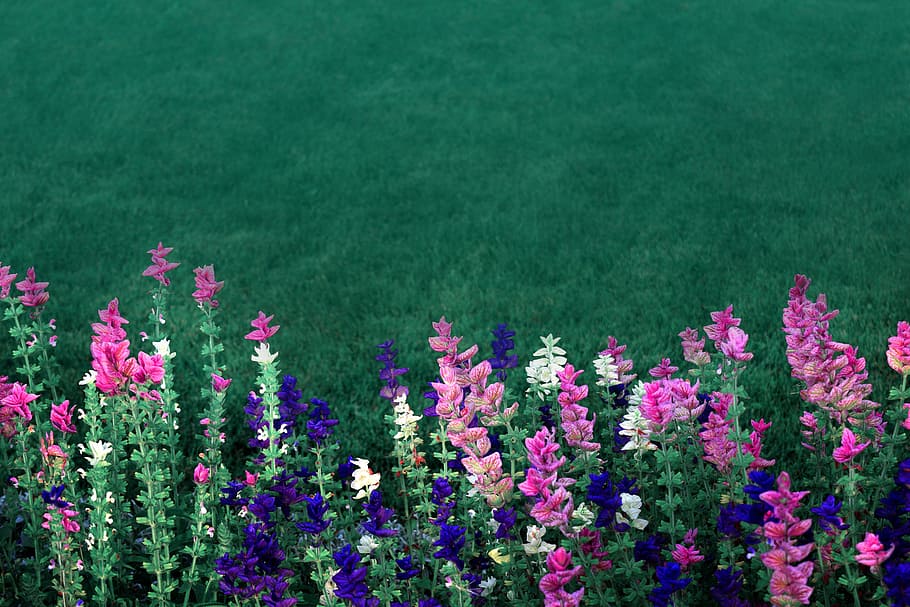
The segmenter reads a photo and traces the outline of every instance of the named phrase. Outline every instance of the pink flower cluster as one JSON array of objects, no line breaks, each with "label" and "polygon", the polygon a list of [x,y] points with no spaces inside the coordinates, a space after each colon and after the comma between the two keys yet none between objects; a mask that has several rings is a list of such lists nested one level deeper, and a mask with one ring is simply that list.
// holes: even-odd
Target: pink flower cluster
[{"label": "pink flower cluster", "polygon": [[682,571],[687,571],[689,567],[700,562],[705,560],[705,558],[696,547],[695,543],[698,533],[698,529],[691,529],[686,533],[682,543],[677,543],[671,553],[673,560],[680,565]]},{"label": "pink flower cluster", "polygon": [[601,356],[611,356],[614,360],[619,375],[618,382],[627,386],[638,376],[632,373],[634,363],[632,359],[624,359],[623,354],[627,348],[627,344],[619,345],[615,336],[608,336],[608,347],[599,353]]},{"label": "pink flower cluster", "polygon": [[256,329],[245,335],[245,339],[265,343],[270,338],[275,335],[280,328],[280,324],[270,328],[269,324],[275,315],[266,316],[260,309],[257,318],[249,323]]},{"label": "pink flower cluster", "polygon": [[526,472],[526,479],[518,485],[523,494],[537,499],[530,513],[532,517],[545,527],[559,527],[564,533],[568,532],[569,520],[575,510],[572,495],[565,489],[576,480],[568,477],[558,477],[558,471],[566,462],[564,455],[557,458],[556,453],[561,447],[555,440],[555,432],[543,426],[533,437],[524,440],[531,466]]},{"label": "pink flower cluster", "polygon": [[900,321],[897,326],[897,334],[888,339],[889,347],[886,353],[887,362],[891,368],[901,375],[906,375],[910,374],[910,324],[905,321]]},{"label": "pink flower cluster", "polygon": [[29,404],[40,397],[37,395],[28,393],[27,388],[23,385],[17,382],[11,384],[6,382],[7,376],[0,376],[0,434],[7,439],[17,433],[16,419],[20,418],[25,422],[31,421],[32,415]]},{"label": "pink flower cluster", "polygon": [[164,362],[160,354],[150,355],[140,351],[137,358],[129,356],[130,343],[126,338],[126,332],[121,326],[129,322],[119,314],[119,301],[116,298],[110,301],[106,309],[98,311],[101,322],[91,324],[95,334],[92,338],[91,351],[93,359],[92,367],[96,372],[95,385],[102,392],[109,395],[121,394],[127,386],[140,397],[160,401],[160,394],[155,390],[140,392],[136,384],[160,384],[164,376]]},{"label": "pink flower cluster", "polygon": [[706,334],[714,343],[716,349],[729,359],[739,362],[745,362],[753,359],[753,354],[745,351],[749,336],[738,327],[742,320],[733,316],[733,306],[731,305],[724,310],[711,313],[711,318],[715,323],[704,327]]},{"label": "pink flower cluster", "polygon": [[[859,421],[880,405],[865,398],[872,392],[872,386],[864,382],[868,376],[864,358],[857,357],[856,349],[852,346],[834,341],[828,332],[829,321],[838,314],[837,310],[828,312],[825,294],[819,294],[815,303],[809,300],[806,294],[811,281],[803,275],[795,275],[795,287],[790,289],[788,307],[783,310],[783,322],[787,345],[787,358],[792,368],[791,376],[804,382],[806,387],[800,393],[802,400],[817,405],[828,413],[839,426],[849,420],[853,423]],[[870,425],[878,426],[880,418],[873,416]]]},{"label": "pink flower cluster", "polygon": [[451,325],[443,317],[432,326],[438,335],[429,338],[430,348],[444,354],[438,360],[441,381],[432,384],[439,397],[436,407],[437,414],[446,421],[446,434],[453,446],[464,450],[466,455],[461,461],[473,478],[473,486],[484,496],[491,507],[500,508],[509,501],[514,486],[512,478],[503,474],[500,452],[491,452],[492,447],[486,426],[470,426],[475,416],[480,414],[482,423],[491,425],[499,415],[510,420],[517,410],[517,402],[500,413],[504,385],[498,382],[486,385],[492,368],[487,360],[471,367],[471,357],[479,350],[475,344],[464,352],[458,353],[458,345],[462,338],[451,336]]},{"label": "pink flower cluster", "polygon": [[544,607],[579,607],[585,592],[583,587],[571,593],[566,590],[566,586],[577,577],[582,575],[583,570],[581,566],[572,567],[572,553],[560,547],[547,555],[546,561],[548,573],[543,576],[539,583],[539,587],[544,596]]},{"label": "pink flower cluster", "polygon": [[10,273],[11,266],[4,266],[0,262],[0,299],[5,299],[9,296],[9,292],[12,284],[17,276],[15,273]]},{"label": "pink flower cluster", "polygon": [[687,327],[686,329],[678,334],[681,340],[683,350],[684,360],[698,366],[702,366],[707,365],[710,361],[710,354],[704,351],[705,342],[705,338],[701,338],[697,329]]},{"label": "pink flower cluster", "polygon": [[578,404],[582,400],[588,396],[588,385],[577,386],[575,381],[584,371],[576,371],[572,364],[567,364],[563,370],[556,375],[560,381],[560,392],[558,396],[558,403],[561,408],[561,425],[568,445],[586,452],[595,453],[600,450],[600,443],[593,441],[593,431],[596,420],[596,414],[590,420],[586,419],[588,412],[587,408]]},{"label": "pink flower cluster", "polygon": [[65,400],[58,404],[52,404],[50,416],[51,422],[54,427],[64,433],[76,433],[76,428],[72,421],[72,416],[75,405],[71,406],[69,400]]},{"label": "pink flower cluster", "polygon": [[736,453],[736,443],[727,438],[734,424],[732,419],[727,419],[728,412],[733,400],[733,394],[714,392],[711,396],[711,411],[699,435],[702,440],[704,452],[704,460],[715,466],[720,473],[725,474],[730,472],[732,461]]},{"label": "pink flower cluster", "polygon": [[174,248],[164,247],[160,241],[157,248],[147,251],[151,256],[152,264],[142,272],[142,276],[151,277],[158,281],[165,286],[170,286],[170,281],[164,274],[177,268],[181,264],[166,261],[166,256],[172,252]]},{"label": "pink flower cluster", "polygon": [[798,604],[809,604],[813,589],[807,584],[815,566],[812,561],[807,559],[815,547],[815,542],[798,544],[796,539],[808,532],[812,525],[812,519],[799,519],[792,514],[800,505],[800,500],[807,495],[809,491],[800,491],[794,492],[790,490],[790,478],[787,472],[781,472],[777,480],[777,490],[763,492],[760,496],[761,500],[772,507],[773,517],[763,524],[761,532],[773,547],[761,555],[762,563],[772,571],[770,583],[771,604],[779,606],[790,606]]},{"label": "pink flower cluster", "polygon": [[642,398],[640,409],[642,416],[650,422],[655,433],[660,433],[666,430],[671,421],[675,420],[679,421],[694,420],[703,412],[705,405],[699,402],[697,396],[700,385],[698,379],[694,385],[684,379],[661,379],[644,384],[645,392]]},{"label": "pink flower cluster", "polygon": [[866,532],[864,540],[857,543],[856,546],[858,553],[855,558],[858,563],[870,567],[873,572],[877,572],[880,565],[886,561],[896,549],[894,545],[886,549],[876,534],[868,532]]},{"label": "pink flower cluster", "polygon": [[194,268],[196,290],[191,295],[200,306],[207,303],[213,308],[218,308],[219,302],[213,298],[224,287],[224,281],[215,281],[214,269],[212,265],[208,265],[203,267]]},{"label": "pink flower cluster", "polygon": [[49,283],[35,281],[36,275],[33,267],[29,267],[26,273],[27,279],[16,283],[16,288],[24,294],[19,297],[20,303],[26,307],[37,308],[46,304],[49,299],[49,295],[45,290]]}]

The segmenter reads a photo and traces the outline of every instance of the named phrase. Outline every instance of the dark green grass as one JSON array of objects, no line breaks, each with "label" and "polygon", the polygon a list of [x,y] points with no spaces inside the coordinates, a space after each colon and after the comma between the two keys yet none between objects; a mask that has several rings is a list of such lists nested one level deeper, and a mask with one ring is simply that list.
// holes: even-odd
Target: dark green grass
[{"label": "dark green grass", "polygon": [[[595,2],[387,2],[143,2],[0,2],[0,259],[22,273],[29,264],[52,285],[50,311],[60,326],[59,355],[71,378],[66,394],[77,399],[75,381],[88,366],[88,325],[108,299],[117,295],[136,332],[147,310],[146,250],[161,241],[176,248],[175,292],[188,302],[173,324],[174,347],[190,369],[199,347],[189,311],[193,266],[213,263],[226,285],[222,298],[235,416],[253,379],[246,323],[262,308],[283,327],[273,342],[285,370],[299,374],[306,395],[327,398],[342,419],[345,451],[378,457],[391,448],[382,421],[373,344],[396,337],[413,388],[433,377],[434,357],[425,344],[431,322],[444,313],[468,342],[489,342],[488,329],[505,320],[515,328],[523,363],[543,333],[561,334],[571,361],[586,368],[611,333],[626,343],[641,373],[665,356],[681,360],[676,332],[709,323],[708,312],[734,303],[757,355],[745,381],[754,399],[754,415],[775,420],[767,455],[790,460],[799,405],[786,363],[779,317],[795,272],[807,273],[843,313],[834,323],[834,337],[860,346],[882,399],[889,380],[883,352],[897,321],[910,317],[908,246],[910,119],[910,4],[901,1]],[[190,413],[200,378],[182,377],[179,387]]]}]

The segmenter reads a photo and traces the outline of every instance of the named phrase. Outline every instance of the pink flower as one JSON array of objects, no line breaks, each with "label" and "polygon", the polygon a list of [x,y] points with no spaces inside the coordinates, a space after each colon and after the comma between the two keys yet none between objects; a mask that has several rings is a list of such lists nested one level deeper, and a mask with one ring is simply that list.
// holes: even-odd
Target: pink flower
[{"label": "pink flower", "polygon": [[902,427],[907,430],[910,430],[910,403],[904,403],[903,406],[907,411],[907,417],[901,424]]},{"label": "pink flower", "polygon": [[544,595],[544,607],[579,607],[584,594],[584,587],[570,594],[565,587],[576,578],[582,575],[583,568],[580,566],[572,567],[571,552],[566,551],[562,546],[547,555],[547,565],[548,573],[543,576],[539,583],[539,588]]},{"label": "pink flower", "polygon": [[256,341],[261,343],[265,342],[279,330],[280,324],[270,328],[268,325],[275,315],[267,316],[260,310],[257,318],[250,322],[256,330],[245,335],[245,339]]},{"label": "pink flower", "polygon": [[106,394],[117,394],[131,379],[137,368],[136,358],[129,357],[129,341],[124,340],[117,342],[91,343],[92,367],[97,373],[95,384],[100,391]]},{"label": "pink flower", "polygon": [[65,400],[58,404],[52,404],[50,418],[53,426],[62,432],[67,433],[76,433],[76,428],[72,421],[72,415],[75,405],[71,408],[68,400]]},{"label": "pink flower", "polygon": [[833,454],[833,458],[837,463],[846,464],[854,459],[854,457],[860,453],[871,444],[871,440],[857,446],[855,434],[849,428],[844,428],[840,446],[834,449]]},{"label": "pink flower", "polygon": [[206,467],[201,463],[198,463],[194,470],[193,478],[195,485],[203,485],[209,482],[210,476],[210,469]]},{"label": "pink flower", "polygon": [[668,379],[672,377],[672,375],[678,371],[678,367],[672,365],[670,358],[663,358],[659,365],[649,370],[649,374],[656,379]]},{"label": "pink flower", "polygon": [[900,321],[897,326],[897,334],[888,340],[889,347],[886,353],[887,361],[890,367],[898,373],[902,375],[910,374],[910,325],[905,321]]},{"label": "pink flower", "polygon": [[689,566],[704,560],[705,558],[694,545],[692,546],[686,546],[682,544],[676,544],[675,548],[671,553],[672,558],[680,565],[683,571],[687,570]]},{"label": "pink flower", "polygon": [[675,411],[675,406],[669,386],[663,381],[655,381],[645,384],[645,392],[641,400],[640,411],[642,416],[650,422],[657,433],[663,432],[674,417]]},{"label": "pink flower", "polygon": [[870,567],[874,570],[890,557],[896,547],[892,546],[886,550],[877,535],[872,533],[866,532],[864,540],[856,544],[856,549],[859,551],[855,558],[858,563]]},{"label": "pink flower", "polygon": [[254,474],[248,471],[245,471],[245,476],[244,483],[249,486],[255,486],[256,482],[257,482],[259,477],[259,473]]},{"label": "pink flower", "polygon": [[233,379],[226,379],[214,373],[211,375],[212,379],[212,386],[213,390],[217,393],[223,393],[230,385]]},{"label": "pink flower", "polygon": [[196,302],[201,305],[207,302],[212,308],[216,308],[219,304],[213,297],[223,288],[224,282],[215,280],[214,270],[211,264],[206,266],[194,269],[196,290],[192,295]]},{"label": "pink flower", "polygon": [[170,281],[164,274],[171,271],[179,266],[179,263],[168,262],[165,257],[172,252],[173,248],[164,247],[160,241],[157,248],[147,251],[151,256],[152,264],[142,272],[142,276],[151,277],[158,281],[165,286],[170,286]]},{"label": "pink flower", "polygon": [[567,460],[564,456],[557,459],[555,453],[561,448],[555,440],[554,432],[543,426],[533,437],[525,439],[525,444],[528,454],[529,461],[532,466],[544,474],[549,474],[559,469]]},{"label": "pink flower", "polygon": [[740,326],[741,319],[733,317],[733,306],[731,305],[722,311],[711,312],[711,317],[714,322],[714,324],[703,327],[709,339],[715,342],[716,347],[719,342],[727,341],[730,328]]},{"label": "pink flower", "polygon": [[0,263],[0,299],[5,299],[8,297],[11,286],[17,275],[14,273],[10,274],[11,266],[4,266]]},{"label": "pink flower", "polygon": [[703,338],[699,339],[699,331],[688,327],[677,335],[681,338],[684,360],[698,366],[704,366],[710,362],[710,355],[704,351],[705,339]]},{"label": "pink flower", "polygon": [[719,343],[719,350],[727,357],[738,362],[745,362],[750,360],[754,357],[752,353],[745,352],[745,348],[749,338],[747,334],[737,327],[730,327],[727,332],[727,338]]},{"label": "pink flower", "polygon": [[[702,440],[705,455],[704,460],[714,465],[722,474],[729,473],[733,458],[736,453],[736,443],[727,438],[733,425],[733,420],[726,420],[727,406],[723,406],[723,414],[718,409],[716,395],[720,393],[715,393],[711,395],[714,409],[710,414],[699,435]],[[730,399],[732,402],[732,395],[729,395]]]},{"label": "pink flower", "polygon": [[107,307],[98,312],[101,323],[93,323],[91,326],[96,335],[92,337],[92,342],[118,342],[126,339],[126,333],[121,326],[130,323],[119,314],[119,302],[117,298],[113,298],[109,303]]},{"label": "pink flower", "polygon": [[23,384],[16,382],[12,386],[8,393],[1,401],[5,409],[13,415],[23,418],[26,422],[32,420],[32,415],[29,406],[30,403],[39,398],[38,395],[28,393],[27,389]]},{"label": "pink flower", "polygon": [[794,516],[794,512],[800,505],[800,500],[807,495],[807,491],[794,492],[790,490],[790,479],[787,472],[781,472],[777,480],[777,490],[763,492],[759,498],[773,508],[773,513],[777,520],[768,520],[761,530],[773,548],[761,555],[762,563],[772,571],[769,587],[772,605],[785,605],[808,604],[813,590],[807,583],[815,567],[812,561],[801,562],[809,556],[816,545],[812,542],[798,544],[796,539],[808,532],[812,524],[811,518],[802,520]]},{"label": "pink flower", "polygon": [[160,354],[150,355],[143,352],[139,352],[137,365],[135,370],[132,375],[132,379],[138,384],[150,383],[157,384],[161,383],[165,374],[163,358]]},{"label": "pink flower", "polygon": [[558,403],[561,408],[561,425],[568,445],[587,452],[597,452],[600,448],[600,444],[593,441],[593,430],[597,415],[593,415],[591,420],[586,419],[589,410],[577,403],[588,396],[588,386],[576,386],[575,381],[582,371],[576,371],[571,364],[567,364],[563,370],[556,375],[561,382]]},{"label": "pink flower", "polygon": [[22,306],[35,308],[45,305],[49,299],[49,294],[45,292],[49,282],[37,282],[35,279],[35,272],[33,266],[26,271],[27,279],[16,283],[16,288],[24,294],[18,298]]},{"label": "pink flower", "polygon": [[623,354],[627,348],[627,344],[619,345],[615,336],[608,336],[608,347],[599,353],[603,356],[607,355],[612,357],[617,368],[620,383],[627,385],[638,376],[630,372],[633,370],[633,361],[630,359],[624,359]]},{"label": "pink flower", "polygon": [[57,335],[53,335],[49,338],[48,342],[51,347],[56,347],[58,339]]}]

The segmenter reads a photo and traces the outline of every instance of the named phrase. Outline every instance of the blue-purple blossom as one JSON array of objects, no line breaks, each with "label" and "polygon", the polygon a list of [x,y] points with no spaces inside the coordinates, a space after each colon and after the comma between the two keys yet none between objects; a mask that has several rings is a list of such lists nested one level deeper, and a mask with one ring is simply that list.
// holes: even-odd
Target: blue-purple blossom
[{"label": "blue-purple blossom", "polygon": [[330,418],[331,412],[326,401],[317,398],[313,398],[309,401],[312,406],[309,413],[309,419],[307,422],[307,436],[319,446],[323,445],[325,440],[333,433],[333,426],[338,425],[338,420]]},{"label": "blue-purple blossom", "polygon": [[499,525],[495,533],[496,539],[504,540],[502,539],[513,538],[510,532],[516,522],[516,512],[514,508],[499,508],[493,511],[493,520],[499,523]]},{"label": "blue-purple blossom", "polygon": [[390,537],[395,535],[397,531],[393,529],[385,528],[384,525],[389,522],[394,514],[394,510],[383,506],[382,503],[382,493],[378,490],[373,490],[370,495],[368,501],[363,506],[364,510],[368,513],[369,519],[362,524],[364,530],[378,537]]},{"label": "blue-purple blossom", "polygon": [[732,566],[724,569],[720,569],[715,572],[716,586],[712,587],[710,592],[712,597],[717,603],[719,607],[748,607],[749,603],[737,596],[741,590],[743,585],[743,571],[734,569]]},{"label": "blue-purple blossom", "polygon": [[255,516],[264,523],[269,524],[271,513],[275,511],[275,499],[273,496],[265,494],[258,494],[252,500],[248,507],[249,512]]},{"label": "blue-purple blossom", "polygon": [[220,492],[225,494],[225,496],[220,498],[220,503],[223,505],[227,505],[235,507],[241,507],[246,506],[249,502],[248,498],[240,497],[240,493],[247,487],[242,483],[235,480],[230,480],[227,487],[221,488]]},{"label": "blue-purple blossom", "polygon": [[297,378],[291,375],[284,375],[281,386],[276,394],[279,401],[279,419],[277,425],[279,429],[283,427],[285,429],[280,433],[283,439],[288,437],[296,424],[297,417],[307,412],[308,406],[306,402],[301,403],[302,392],[296,389]]},{"label": "blue-purple blossom", "polygon": [[332,555],[339,570],[332,578],[336,585],[335,594],[338,598],[347,599],[362,604],[370,590],[366,584],[367,566],[360,566],[361,555],[353,550],[351,544],[346,544],[342,549]]},{"label": "blue-purple blossom", "polygon": [[455,504],[455,499],[449,500],[448,498],[453,495],[454,491],[447,479],[444,477],[437,477],[434,482],[431,494],[431,502],[437,506],[437,517],[431,522],[435,525],[441,525],[445,523],[452,514]]},{"label": "blue-purple blossom", "polygon": [[70,503],[62,498],[63,493],[65,489],[65,484],[61,484],[59,485],[52,485],[50,491],[41,491],[41,497],[45,504],[54,506],[60,509],[66,508],[70,506]]},{"label": "blue-purple blossom", "polygon": [[383,351],[375,357],[376,360],[383,363],[384,367],[379,371],[379,379],[387,383],[380,391],[380,397],[392,401],[402,392],[406,393],[407,389],[398,383],[396,378],[408,372],[408,368],[396,368],[395,362],[398,352],[397,350],[393,350],[394,340],[389,340],[376,346]]},{"label": "blue-purple blossom", "polygon": [[658,567],[656,572],[659,583],[659,585],[652,589],[648,596],[649,600],[654,607],[667,607],[672,604],[671,595],[675,592],[685,588],[692,580],[689,578],[681,578],[681,569],[679,564],[675,562],[670,562]]},{"label": "blue-purple blossom", "polygon": [[321,494],[317,493],[312,496],[302,496],[306,504],[306,510],[309,521],[296,523],[297,528],[306,533],[317,535],[329,527],[332,521],[323,519],[329,510],[329,506]]},{"label": "blue-purple blossom", "polygon": [[910,607],[910,562],[898,563],[900,562],[886,562],[883,567],[883,581],[887,589],[886,596],[890,599],[892,607]]},{"label": "blue-purple blossom", "polygon": [[269,441],[266,439],[261,440],[258,438],[259,430],[268,424],[264,419],[265,407],[263,404],[263,399],[256,396],[255,392],[251,391],[248,395],[246,404],[244,411],[248,417],[247,424],[253,432],[253,437],[248,440],[248,445],[255,449],[266,449],[269,445]]},{"label": "blue-purple blossom", "polygon": [[[438,417],[436,410],[436,406],[438,402],[439,398],[438,394],[432,386],[433,382],[426,382],[430,389],[423,393],[423,397],[428,400],[432,401],[432,404],[426,407],[423,412],[423,416],[428,417]],[[442,378],[438,376],[434,381],[438,383],[442,382]]]},{"label": "blue-purple blossom", "polygon": [[293,571],[282,566],[285,559],[285,554],[267,525],[260,521],[246,526],[244,533],[243,550],[232,556],[228,552],[216,560],[216,572],[220,575],[219,588],[226,596],[238,595],[244,598],[250,598],[266,592],[262,597],[265,603],[273,607],[290,607],[295,602],[289,602],[283,595],[288,586],[286,580],[293,576]]},{"label": "blue-purple blossom", "polygon": [[837,502],[833,495],[828,495],[820,506],[809,509],[812,513],[819,517],[817,522],[824,531],[843,530],[849,528],[849,524],[845,523],[838,514],[842,506],[842,502]]},{"label": "blue-purple blossom", "polygon": [[633,550],[633,555],[636,561],[640,561],[656,567],[660,562],[660,555],[662,547],[665,542],[663,538],[657,535],[653,535],[644,540],[636,541]]},{"label": "blue-purple blossom", "polygon": [[397,559],[396,562],[401,572],[396,573],[396,579],[402,581],[414,578],[420,574],[420,567],[416,565],[412,562],[412,557],[409,555],[401,559]]},{"label": "blue-purple blossom", "polygon": [[465,534],[466,528],[455,525],[442,524],[440,527],[440,538],[432,545],[441,548],[433,554],[434,558],[447,560],[451,562],[460,570],[464,568],[464,562],[459,556],[459,552],[465,543]]},{"label": "blue-purple blossom", "polygon": [[494,339],[491,344],[494,356],[488,360],[493,370],[498,370],[497,377],[498,381],[503,382],[507,379],[507,369],[518,367],[518,357],[508,353],[515,348],[513,339],[515,332],[508,329],[507,323],[500,323],[492,332]]},{"label": "blue-purple blossom", "polygon": [[601,508],[595,523],[596,528],[611,528],[615,524],[617,511],[621,508],[622,502],[619,491],[614,488],[608,470],[599,475],[595,474],[588,475],[591,481],[587,489],[587,499]]}]

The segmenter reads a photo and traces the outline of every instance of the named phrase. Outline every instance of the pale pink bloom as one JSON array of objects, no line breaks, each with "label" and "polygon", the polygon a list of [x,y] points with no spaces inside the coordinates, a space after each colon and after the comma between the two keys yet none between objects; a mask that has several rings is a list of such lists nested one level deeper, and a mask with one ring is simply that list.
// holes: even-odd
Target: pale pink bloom
[{"label": "pale pink bloom", "polygon": [[587,452],[597,452],[600,448],[600,444],[593,441],[593,430],[597,415],[593,415],[591,420],[586,419],[589,410],[577,403],[588,396],[588,386],[576,386],[575,381],[582,371],[576,371],[571,364],[567,364],[563,370],[556,375],[560,381],[560,392],[557,399],[561,409],[561,426],[568,445]]},{"label": "pale pink bloom", "polygon": [[214,269],[212,265],[208,265],[203,267],[194,268],[196,291],[193,292],[192,296],[197,303],[201,305],[207,302],[212,308],[216,308],[219,304],[213,297],[224,287],[224,281],[215,281]]},{"label": "pale pink bloom", "polygon": [[216,374],[212,374],[212,386],[213,390],[217,393],[223,393],[230,385],[233,379],[226,379]]},{"label": "pale pink bloom", "polygon": [[11,286],[17,275],[14,273],[10,274],[11,266],[4,266],[0,263],[0,299],[5,299],[8,297]]},{"label": "pale pink bloom", "polygon": [[704,329],[709,339],[713,341],[718,350],[717,344],[727,340],[729,330],[733,327],[739,327],[741,319],[733,317],[733,306],[729,305],[725,310],[713,312],[710,315],[714,323],[710,325],[705,326]]},{"label": "pale pink bloom", "polygon": [[60,467],[63,468],[68,457],[59,445],[55,444],[53,431],[45,434],[45,438],[39,438],[39,450],[42,456],[44,463],[48,466],[53,467],[57,460],[60,460]]},{"label": "pale pink bloom", "polygon": [[870,567],[874,570],[888,559],[895,549],[895,546],[886,549],[876,534],[866,531],[864,540],[856,544],[856,548],[858,552],[855,558],[858,563]]},{"label": "pale pink bloom", "polygon": [[834,449],[832,456],[835,461],[842,464],[845,464],[853,460],[854,457],[860,453],[872,443],[870,441],[857,445],[855,434],[848,428],[844,428],[840,446]]},{"label": "pale pink bloom", "polygon": [[730,327],[727,332],[727,338],[719,343],[719,350],[727,357],[738,362],[745,362],[750,360],[754,357],[752,353],[745,352],[745,348],[749,338],[747,334],[737,327]]},{"label": "pale pink bloom", "polygon": [[194,470],[193,479],[195,484],[200,485],[204,485],[209,481],[210,475],[210,469],[206,467],[201,463],[198,463]]},{"label": "pale pink bloom", "polygon": [[163,275],[178,267],[179,263],[168,262],[165,257],[172,252],[173,248],[165,247],[159,242],[158,247],[147,252],[151,255],[152,264],[142,272],[142,276],[151,277],[158,281],[165,286],[170,286],[170,280]]},{"label": "pale pink bloom", "polygon": [[17,289],[24,294],[19,297],[20,303],[26,307],[39,307],[45,305],[49,299],[49,295],[45,290],[49,283],[36,281],[34,268],[30,267],[26,272],[27,278],[15,284]]},{"label": "pale pink bloom", "polygon": [[50,418],[53,426],[62,432],[67,433],[76,433],[76,428],[72,421],[72,415],[75,405],[71,408],[68,400],[65,400],[58,404],[52,404],[51,409]]},{"label": "pale pink bloom", "polygon": [[798,543],[798,538],[808,532],[813,524],[811,519],[801,520],[793,514],[800,505],[800,500],[810,492],[790,490],[790,478],[788,472],[781,472],[777,480],[777,490],[763,492],[759,498],[773,508],[774,519],[770,519],[762,526],[761,531],[772,546],[770,550],[761,555],[762,563],[772,571],[769,587],[772,605],[781,605],[808,604],[813,590],[807,583],[815,566],[811,560],[803,562],[815,548],[814,542]]},{"label": "pale pink bloom", "polygon": [[56,347],[58,339],[58,336],[54,335],[53,335],[49,338],[48,342],[51,347]]},{"label": "pale pink bloom", "polygon": [[630,359],[624,359],[623,354],[627,348],[627,344],[619,345],[615,336],[608,336],[608,347],[599,353],[601,355],[607,355],[612,357],[617,368],[619,382],[628,386],[638,375],[630,373],[633,369],[633,361]]},{"label": "pale pink bloom", "polygon": [[698,366],[704,366],[710,362],[710,355],[704,351],[705,342],[704,338],[699,339],[700,335],[697,329],[687,327],[686,329],[678,334],[681,339],[684,357],[684,360]]},{"label": "pale pink bloom", "polygon": [[727,438],[733,425],[733,420],[726,420],[725,416],[712,410],[699,435],[703,442],[704,454],[704,460],[714,465],[720,473],[726,474],[730,469],[733,459],[736,454],[736,443]]},{"label": "pale pink bloom", "polygon": [[771,427],[772,423],[760,419],[759,421],[751,420],[753,430],[750,434],[749,442],[743,444],[743,450],[753,456],[753,460],[750,464],[748,469],[751,471],[763,469],[773,466],[777,460],[769,460],[762,457],[761,453],[763,436],[767,429]]},{"label": "pale pink bloom", "polygon": [[274,315],[267,316],[260,310],[257,318],[250,322],[256,330],[245,335],[245,339],[256,341],[261,343],[265,342],[271,337],[276,334],[280,327],[280,324],[270,328],[268,325],[274,317]]},{"label": "pale pink bloom", "polygon": [[900,321],[897,326],[897,334],[888,340],[889,347],[886,353],[887,361],[890,367],[898,373],[903,375],[910,374],[910,325],[905,321]]}]

